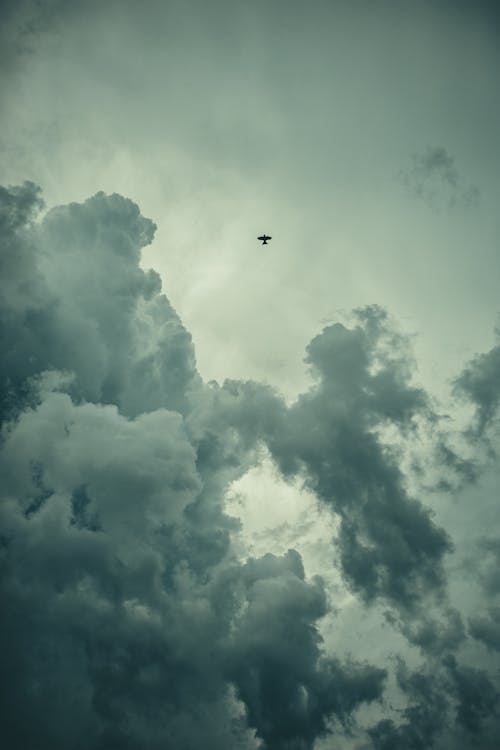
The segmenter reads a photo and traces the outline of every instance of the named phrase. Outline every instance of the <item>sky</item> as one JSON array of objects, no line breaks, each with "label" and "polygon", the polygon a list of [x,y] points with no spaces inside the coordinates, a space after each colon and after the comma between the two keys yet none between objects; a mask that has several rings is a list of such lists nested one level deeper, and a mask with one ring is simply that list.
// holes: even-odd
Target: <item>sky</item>
[{"label": "sky", "polygon": [[[5,747],[32,750],[211,750],[495,750],[500,744],[500,538],[498,501],[500,433],[499,245],[500,17],[495,2],[325,0],[143,1],[2,0],[0,4],[0,334],[1,350],[0,534],[2,618],[1,724]],[[265,247],[256,238],[264,232],[273,237]]]}]

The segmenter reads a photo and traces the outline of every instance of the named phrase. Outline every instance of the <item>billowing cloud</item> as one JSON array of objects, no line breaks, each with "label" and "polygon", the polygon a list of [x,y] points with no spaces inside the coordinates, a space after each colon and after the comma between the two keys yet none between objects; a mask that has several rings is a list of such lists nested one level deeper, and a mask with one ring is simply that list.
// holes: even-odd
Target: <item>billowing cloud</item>
[{"label": "billowing cloud", "polygon": [[119,196],[96,195],[84,204],[60,207],[48,213],[40,225],[24,225],[38,205],[39,197],[36,187],[26,183],[22,188],[4,192],[3,227],[5,249],[2,259],[2,349],[6,352],[1,373],[4,393],[13,394],[26,383],[26,379],[48,369],[66,370],[75,374],[72,395],[92,402],[116,404],[124,414],[133,415],[163,406],[183,412],[187,390],[198,385],[191,339],[163,294],[158,294],[162,285],[155,271],[144,272],[138,265],[141,248],[152,241],[155,225],[140,215],[137,206]]},{"label": "billowing cloud", "polygon": [[414,418],[429,411],[425,392],[411,385],[409,367],[404,355],[404,343],[392,330],[382,309],[371,307],[357,312],[358,324],[351,330],[339,324],[328,327],[309,344],[307,358],[317,383],[288,409],[268,388],[250,383],[226,383],[222,391],[226,419],[246,441],[260,439],[266,443],[281,472],[288,478],[300,476],[308,487],[339,516],[341,523],[337,542],[342,569],[347,581],[368,602],[380,597],[407,609],[418,603],[421,597],[429,592],[439,594],[443,583],[442,558],[452,548],[445,532],[434,524],[429,511],[407,493],[404,478],[394,457],[376,431],[390,424],[402,433],[411,432]]},{"label": "billowing cloud", "polygon": [[[251,463],[258,434],[232,431],[224,409],[231,409],[230,385],[221,391],[203,385],[196,370],[191,339],[161,291],[157,274],[139,269],[139,249],[151,240],[154,227],[131,202],[117,196],[96,195],[84,204],[65,206],[49,212],[39,224],[32,221],[41,201],[36,186],[4,190],[3,351],[4,424],[2,451],[2,594],[7,613],[1,632],[10,659],[3,673],[4,726],[11,745],[62,747],[253,747],[255,734],[266,747],[311,747],[316,737],[327,732],[331,722],[348,725],[357,706],[381,697],[384,670],[323,655],[316,622],[329,611],[321,580],[307,581],[298,552],[239,563],[231,553],[230,531],[236,524],[223,511],[224,488]],[[270,392],[267,399],[279,410],[283,402]],[[251,422],[248,402],[238,418]],[[267,391],[257,389],[263,410]]]},{"label": "billowing cloud", "polygon": [[427,588],[438,589],[442,581],[441,561],[450,544],[443,530],[434,525],[428,511],[407,494],[397,462],[377,435],[377,429],[389,423],[403,431],[412,429],[412,418],[427,408],[425,393],[411,385],[408,366],[386,324],[384,313],[375,307],[358,312],[359,324],[351,331],[338,324],[328,327],[309,344],[307,357],[318,383],[291,408],[288,429],[273,436],[272,450],[285,474],[303,469],[310,485],[323,501],[331,505],[341,518],[338,542],[342,567],[351,585],[369,601],[379,595],[408,608]]},{"label": "billowing cloud", "polygon": [[[454,541],[409,484],[396,446],[417,440],[417,421],[434,420],[430,397],[414,383],[407,341],[398,334],[385,312],[374,306],[355,311],[352,326],[328,325],[306,348],[314,383],[290,405],[270,386],[247,380],[205,384],[197,370],[191,338],[163,292],[157,273],[140,268],[140,250],[152,241],[155,228],[134,203],[118,195],[97,194],[87,201],[54,208],[41,217],[40,189],[29,183],[0,190],[2,397],[0,581],[4,614],[0,626],[5,662],[2,672],[2,730],[8,747],[104,750],[115,748],[241,748],[245,750],[311,750],[321,742],[362,742],[375,749],[448,747],[461,730],[469,737],[492,737],[498,696],[493,677],[485,666],[468,664],[464,643],[495,653],[494,607],[466,621],[450,594],[446,575]],[[344,585],[338,603],[325,575],[310,577],[298,550],[241,559],[234,541],[242,524],[227,513],[225,497],[233,484],[258,464],[264,452],[285,481],[299,482],[339,521],[332,549]],[[361,658],[349,641],[327,649],[321,630],[326,619],[334,632],[343,602],[358,599],[367,617],[383,613],[383,627],[390,628],[406,652],[397,661]],[[484,586],[492,586],[490,568],[479,573]],[[401,709],[391,707],[396,698],[405,702]]]}]

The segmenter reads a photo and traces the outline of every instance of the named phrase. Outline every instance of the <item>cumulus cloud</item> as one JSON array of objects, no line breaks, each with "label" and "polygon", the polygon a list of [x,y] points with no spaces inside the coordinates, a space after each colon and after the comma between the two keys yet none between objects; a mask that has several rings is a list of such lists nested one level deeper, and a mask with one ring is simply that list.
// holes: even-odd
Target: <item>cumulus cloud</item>
[{"label": "cumulus cloud", "polygon": [[[488,672],[459,661],[467,630],[446,589],[446,561],[453,549],[451,537],[409,488],[398,451],[383,436],[390,427],[401,444],[416,439],[416,421],[433,417],[428,395],[414,383],[406,339],[396,332],[386,313],[375,306],[356,311],[352,326],[330,325],[310,342],[306,355],[315,383],[291,405],[269,386],[249,381],[205,384],[197,370],[191,337],[163,293],[158,275],[139,266],[141,249],[152,241],[155,228],[134,203],[118,195],[97,194],[83,203],[57,207],[39,218],[42,202],[38,187],[29,183],[0,190],[2,396],[0,582],[4,614],[0,626],[5,662],[2,672],[2,728],[8,747],[107,750],[114,748],[241,748],[247,750],[312,750],[322,737],[358,738],[379,749],[430,747],[443,736],[440,717],[446,712],[447,742],[460,727],[472,736],[486,737],[497,706],[497,691]],[[335,604],[322,576],[309,577],[297,550],[240,559],[233,543],[241,522],[226,512],[225,498],[231,486],[259,462],[265,452],[285,481],[301,482],[338,521],[338,533],[332,544],[345,587],[368,611],[385,608],[385,622],[422,661],[420,668],[359,660],[350,648],[326,649],[320,630],[326,617],[335,625]],[[497,648],[489,623],[497,610],[485,611],[468,625],[472,643]],[[395,675],[398,694],[405,702],[397,722],[386,694]],[[378,720],[360,718],[369,704]]]},{"label": "cumulus cloud", "polygon": [[403,433],[411,430],[414,417],[428,409],[425,393],[411,384],[408,364],[388,324],[385,313],[378,308],[372,307],[358,312],[358,324],[350,330],[338,324],[328,327],[308,345],[307,358],[317,382],[310,391],[299,398],[289,411],[286,428],[277,430],[270,438],[271,450],[285,475],[303,472],[307,483],[323,501],[332,507],[341,519],[338,543],[342,568],[353,589],[369,601],[379,596],[408,609],[428,590],[438,590],[442,583],[441,561],[451,546],[445,532],[434,524],[429,513],[417,500],[408,495],[397,460],[384,445],[376,430],[389,423]]},{"label": "cumulus cloud", "polygon": [[[252,463],[262,419],[252,415],[250,385],[246,401],[235,408],[231,383],[221,389],[203,385],[196,369],[191,339],[160,289],[159,277],[138,267],[140,248],[151,241],[155,227],[124,197],[99,194],[84,203],[53,209],[38,224],[32,220],[40,206],[39,189],[30,184],[3,190],[3,352],[2,527],[2,594],[7,613],[2,623],[2,638],[10,657],[3,673],[4,726],[11,745],[62,747],[255,747],[312,747],[316,737],[327,732],[331,722],[348,723],[356,706],[380,698],[385,672],[378,668],[325,656],[316,623],[329,610],[321,579],[307,581],[298,552],[239,563],[231,553],[230,532],[237,522],[223,512],[224,489]],[[256,386],[261,408],[283,409],[280,398]],[[247,424],[247,430],[231,428],[229,414]]]},{"label": "cumulus cloud", "polygon": [[4,393],[12,399],[25,386],[27,378],[49,369],[67,370],[75,374],[72,395],[92,402],[116,404],[124,414],[132,415],[162,407],[184,411],[187,389],[196,388],[198,379],[191,340],[165,296],[158,293],[162,284],[155,271],[144,272],[138,265],[141,248],[150,243],[155,229],[154,223],[142,217],[136,205],[120,196],[98,194],[82,205],[74,204],[49,211],[40,225],[25,224],[39,204],[39,194],[34,185],[27,184],[17,190],[4,192],[5,207],[2,216],[5,251],[2,258],[2,349],[6,353],[0,374]]}]

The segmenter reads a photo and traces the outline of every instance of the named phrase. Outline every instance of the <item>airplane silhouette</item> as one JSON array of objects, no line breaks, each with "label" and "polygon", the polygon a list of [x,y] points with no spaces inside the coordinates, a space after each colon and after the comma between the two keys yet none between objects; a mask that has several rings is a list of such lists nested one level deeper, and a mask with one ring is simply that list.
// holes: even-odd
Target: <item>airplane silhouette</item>
[{"label": "airplane silhouette", "polygon": [[273,238],[264,234],[263,235],[258,237],[257,239],[261,241],[263,245],[267,244],[267,241],[272,239]]}]

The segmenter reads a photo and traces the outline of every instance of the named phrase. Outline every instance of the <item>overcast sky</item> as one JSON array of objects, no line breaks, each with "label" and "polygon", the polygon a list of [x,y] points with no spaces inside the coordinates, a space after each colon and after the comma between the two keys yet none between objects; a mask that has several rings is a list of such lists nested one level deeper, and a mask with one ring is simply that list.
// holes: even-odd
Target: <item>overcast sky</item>
[{"label": "overcast sky", "polygon": [[[8,747],[100,750],[148,748],[274,750],[492,750],[500,744],[500,615],[498,469],[500,226],[500,96],[500,16],[493,2],[314,0],[117,1],[0,2],[0,104],[2,351],[2,593],[8,613],[0,630],[9,661],[2,677]],[[273,237],[265,247],[256,240],[263,231]]]}]

